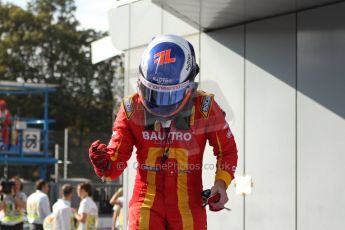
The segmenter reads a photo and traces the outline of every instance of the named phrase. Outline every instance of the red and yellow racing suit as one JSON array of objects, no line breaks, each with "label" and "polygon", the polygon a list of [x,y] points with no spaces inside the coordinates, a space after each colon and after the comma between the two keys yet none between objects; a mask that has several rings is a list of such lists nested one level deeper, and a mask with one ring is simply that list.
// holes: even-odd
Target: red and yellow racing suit
[{"label": "red and yellow racing suit", "polygon": [[[213,95],[198,91],[192,101],[190,113],[181,119],[172,121],[170,129],[161,127],[161,122],[152,122],[142,105],[138,94],[125,98],[113,126],[113,135],[107,147],[107,151],[111,158],[111,168],[105,172],[106,177],[114,179],[121,175],[127,165],[126,163],[132,154],[133,146],[137,149],[136,156],[138,164],[133,194],[129,204],[129,229],[133,230],[140,229],[153,229],[157,230],[172,229],[180,230],[193,229],[197,230],[206,229],[206,212],[202,205],[201,193],[203,189],[202,181],[203,155],[207,139],[212,147],[217,160],[217,168],[215,179],[223,180],[228,187],[233,178],[237,163],[237,151],[235,142],[229,126],[225,119],[225,114],[214,100]],[[162,162],[162,155],[168,151],[167,159]]]}]

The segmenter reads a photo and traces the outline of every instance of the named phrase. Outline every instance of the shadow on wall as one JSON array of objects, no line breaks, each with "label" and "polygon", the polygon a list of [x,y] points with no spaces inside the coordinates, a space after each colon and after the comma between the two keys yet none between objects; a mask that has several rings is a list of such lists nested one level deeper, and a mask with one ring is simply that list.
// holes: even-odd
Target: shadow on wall
[{"label": "shadow on wall", "polygon": [[[345,69],[345,26],[343,23],[345,20],[345,3],[342,3],[299,13],[297,17],[297,25],[295,14],[288,15],[269,20],[274,23],[269,23],[265,20],[247,24],[245,27],[245,55],[242,45],[231,44],[228,37],[224,36],[221,31],[208,34],[211,38],[244,57],[248,61],[252,63],[294,88],[300,92],[345,119],[345,79],[344,75]],[[297,26],[297,38],[296,35],[296,24]],[[230,107],[225,110],[231,111]]]},{"label": "shadow on wall", "polygon": [[235,122],[235,117],[234,112],[231,106],[229,105],[233,104],[227,100],[225,94],[224,96],[224,92],[220,87],[219,82],[215,81],[207,80],[203,80],[202,83],[204,89],[213,89],[209,91],[212,92],[217,93],[215,94],[217,103],[221,101],[227,103],[222,104],[221,106],[222,110],[226,111],[226,117],[229,122],[230,120],[230,122],[233,126],[236,121]]}]

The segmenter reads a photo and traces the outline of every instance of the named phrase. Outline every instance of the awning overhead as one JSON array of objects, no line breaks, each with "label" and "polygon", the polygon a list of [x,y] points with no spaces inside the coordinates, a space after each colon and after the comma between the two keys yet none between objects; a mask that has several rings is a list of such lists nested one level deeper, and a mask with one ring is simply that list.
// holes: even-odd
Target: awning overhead
[{"label": "awning overhead", "polygon": [[202,30],[210,30],[217,29],[250,21],[258,19],[309,8],[340,1],[338,0],[187,0],[189,1],[181,0],[152,0],[152,2],[158,5],[176,16],[197,27],[201,26]]},{"label": "awning overhead", "polygon": [[50,92],[54,92],[58,86],[57,84],[37,83],[18,82],[14,81],[0,81],[0,95],[3,94],[9,94],[7,93],[14,94],[22,94],[39,93]]}]

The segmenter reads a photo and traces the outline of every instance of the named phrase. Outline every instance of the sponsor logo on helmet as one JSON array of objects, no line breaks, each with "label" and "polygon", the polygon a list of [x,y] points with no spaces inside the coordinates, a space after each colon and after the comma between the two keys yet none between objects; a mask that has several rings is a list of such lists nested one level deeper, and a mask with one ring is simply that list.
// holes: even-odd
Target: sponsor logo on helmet
[{"label": "sponsor logo on helmet", "polygon": [[190,86],[191,83],[187,81],[179,84],[173,85],[161,85],[152,83],[147,80],[142,76],[140,74],[139,78],[141,83],[148,88],[152,90],[161,91],[173,91],[177,90],[184,89],[189,86]]},{"label": "sponsor logo on helmet", "polygon": [[169,140],[170,141],[190,141],[192,138],[192,134],[188,132],[180,132],[178,131],[174,132],[170,132],[168,135],[164,132],[157,132],[153,131],[151,132],[147,131],[143,131],[142,134],[143,139],[145,140],[149,140],[160,141],[164,142]]},{"label": "sponsor logo on helmet", "polygon": [[187,57],[186,67],[186,71],[190,71],[188,70],[190,69],[192,65],[192,61],[191,56],[189,53]]},{"label": "sponsor logo on helmet", "polygon": [[153,76],[152,80],[153,79],[157,84],[172,84],[174,81],[172,79],[159,77]]},{"label": "sponsor logo on helmet", "polygon": [[158,64],[159,65],[167,64],[176,62],[176,58],[172,58],[170,57],[171,49],[167,49],[169,50],[166,50],[159,52],[155,54],[154,55],[154,63]]},{"label": "sponsor logo on helmet", "polygon": [[204,95],[206,96],[203,96],[200,110],[201,110],[202,115],[206,118],[208,117],[212,102],[213,98],[213,97],[209,95]]}]

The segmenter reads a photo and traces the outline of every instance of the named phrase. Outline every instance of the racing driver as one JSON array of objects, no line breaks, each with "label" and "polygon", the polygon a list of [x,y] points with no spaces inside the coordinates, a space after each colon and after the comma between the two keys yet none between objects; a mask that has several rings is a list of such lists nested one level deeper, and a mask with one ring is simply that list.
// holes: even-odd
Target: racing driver
[{"label": "racing driver", "polygon": [[181,230],[193,229],[198,230],[207,229],[206,218],[206,212],[201,195],[203,191],[202,180],[202,163],[206,140],[212,146],[217,166],[214,185],[211,189],[211,196],[217,194],[219,199],[209,205],[210,211],[218,211],[224,208],[224,204],[228,201],[226,190],[233,178],[237,163],[237,150],[233,135],[228,124],[225,119],[225,114],[214,100],[215,95],[197,90],[198,84],[194,81],[200,69],[196,63],[194,50],[191,44],[183,38],[175,35],[159,35],[151,41],[143,54],[140,66],[137,86],[138,92],[128,97],[124,98],[113,126],[113,133],[108,145],[103,144],[98,140],[93,142],[89,150],[89,156],[97,175],[102,178],[113,180],[120,176],[125,168],[135,146],[138,165],[133,194],[129,203],[128,218],[128,229]]}]

